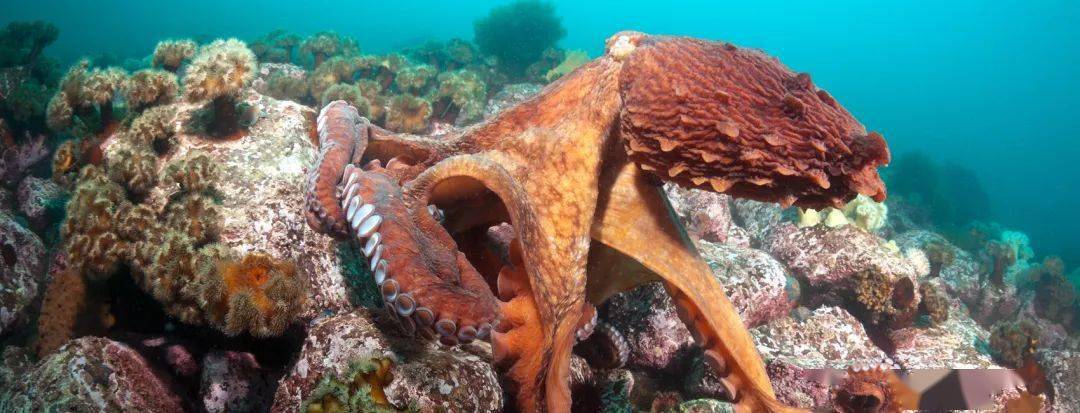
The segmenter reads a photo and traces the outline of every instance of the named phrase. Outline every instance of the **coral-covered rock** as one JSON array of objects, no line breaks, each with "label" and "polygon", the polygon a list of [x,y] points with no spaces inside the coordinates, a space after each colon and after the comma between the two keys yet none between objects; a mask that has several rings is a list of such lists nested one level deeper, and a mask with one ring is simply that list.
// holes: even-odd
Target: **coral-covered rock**
[{"label": "coral-covered rock", "polygon": [[1020,300],[1014,285],[1008,284],[1003,287],[990,287],[982,277],[983,271],[975,257],[962,249],[957,247],[940,235],[929,231],[916,230],[898,234],[894,240],[901,249],[918,248],[926,253],[931,267],[929,278],[939,277],[943,281],[943,285],[949,294],[958,298],[967,306],[973,319],[987,325],[1016,313],[1020,307]]},{"label": "coral-covered rock", "polygon": [[278,412],[308,411],[312,408],[335,404],[360,411],[371,411],[379,407],[414,408],[421,411],[501,411],[503,404],[502,391],[493,368],[488,363],[489,351],[480,344],[450,348],[442,347],[437,344],[387,335],[372,320],[372,314],[366,310],[359,310],[317,320],[311,328],[296,363],[280,382],[271,411]]},{"label": "coral-covered rock", "polygon": [[33,138],[28,138],[24,142],[11,146],[5,145],[0,150],[0,186],[13,187],[19,183],[33,165],[49,157],[49,152],[44,134]]},{"label": "coral-covered rock", "polygon": [[68,195],[67,191],[52,181],[31,176],[24,179],[19,185],[17,195],[19,210],[28,220],[32,228],[39,232],[46,228],[56,217],[52,215],[58,213],[57,208],[62,210],[64,201]]},{"label": "coral-covered rock", "polygon": [[770,378],[779,401],[788,405],[816,409],[816,411],[832,411],[832,393],[828,382],[821,377],[821,370],[809,369],[793,365],[778,359],[766,364],[766,370]]},{"label": "coral-covered rock", "polygon": [[[166,377],[161,375],[138,353],[126,345],[100,337],[84,337],[70,342],[52,355],[40,361],[32,370],[24,371],[17,380],[0,382],[0,400],[4,400],[4,408],[13,411],[124,411],[165,412],[184,411],[182,401],[171,389],[172,384]],[[5,351],[5,362],[10,352]]]},{"label": "coral-covered rock", "polygon": [[1080,388],[1080,353],[1061,351],[1043,350],[1036,353],[1036,358],[1046,375],[1054,399],[1053,404],[1055,411],[1063,413],[1071,413],[1080,412],[1080,392],[1076,391]]},{"label": "coral-covered rock", "polygon": [[747,327],[752,328],[784,316],[792,309],[798,297],[793,295],[797,289],[788,289],[789,280],[782,265],[763,251],[743,247],[700,241],[699,246],[700,253],[719,281]]},{"label": "coral-covered rock", "polygon": [[731,413],[735,412],[734,406],[730,403],[712,399],[697,399],[684,402],[679,405],[677,411],[679,413]]},{"label": "coral-covered rock", "polygon": [[261,94],[273,97],[277,99],[299,101],[307,96],[309,92],[308,83],[308,76],[306,70],[298,66],[287,63],[261,63],[259,67],[256,77],[252,82],[251,87]]},{"label": "coral-covered rock", "polygon": [[649,283],[612,297],[604,304],[605,318],[616,329],[623,334],[630,348],[629,357],[626,367],[633,370],[641,370],[651,373],[661,373],[674,374],[681,366],[681,361],[690,354],[695,345],[689,331],[678,316],[673,301],[660,283]]},{"label": "coral-covered rock", "polygon": [[[301,316],[309,319],[325,310],[338,311],[350,307],[333,239],[310,230],[303,213],[307,169],[314,164],[318,151],[309,138],[310,118],[315,118],[310,108],[292,102],[280,101],[251,93],[246,95],[246,103],[260,114],[240,138],[228,141],[209,139],[203,135],[179,133],[169,153],[170,164],[159,166],[162,176],[169,175],[169,165],[179,166],[169,179],[160,179],[142,202],[153,210],[205,211],[183,226],[191,236],[210,231],[218,244],[235,252],[238,258],[255,252],[294,266],[297,276],[304,281],[307,299]],[[189,196],[186,203],[172,202],[178,185],[186,191],[196,191],[211,186],[215,194],[213,203],[203,196]],[[113,139],[105,143],[106,160],[123,155],[126,142]],[[178,106],[182,123],[198,109],[198,105],[182,104]],[[209,166],[216,170],[212,182],[201,182]],[[155,253],[164,251],[164,245],[154,245]],[[210,215],[216,215],[216,222],[204,222]]]},{"label": "coral-covered rock", "polygon": [[671,183],[666,183],[663,187],[673,208],[683,224],[694,239],[707,241],[715,243],[729,243],[729,233],[733,227],[731,209],[731,196],[694,189],[687,189]]},{"label": "coral-covered rock", "polygon": [[782,208],[776,204],[743,199],[735,199],[732,204],[732,213],[735,224],[747,231],[751,246],[762,249],[771,233],[781,222]]},{"label": "coral-covered rock", "polygon": [[487,102],[484,112],[483,119],[490,119],[503,110],[526,100],[539,93],[543,86],[538,84],[526,83],[520,83],[506,86]]},{"label": "coral-covered rock", "polygon": [[22,317],[25,310],[37,296],[46,277],[45,248],[40,239],[32,232],[21,225],[8,213],[0,212],[0,334],[7,333]]},{"label": "coral-covered rock", "polygon": [[806,281],[810,287],[824,291],[830,291],[847,287],[853,282],[855,274],[870,269],[874,269],[889,276],[893,280],[905,277],[915,280],[917,271],[915,266],[898,252],[889,248],[882,239],[852,226],[836,228],[816,227],[798,229],[792,225],[784,225],[778,229],[765,249],[795,273],[795,275]]},{"label": "coral-covered rock", "polygon": [[252,354],[232,351],[211,351],[203,360],[203,364],[200,391],[204,408],[209,412],[266,411],[270,406],[273,383],[262,370],[258,362]]},{"label": "coral-covered rock", "polygon": [[928,327],[910,327],[890,332],[889,337],[894,346],[893,359],[902,367],[912,369],[977,369],[998,368],[991,358],[976,348],[975,343],[988,341],[990,334],[969,317],[959,302],[952,300],[947,321],[939,325]]},{"label": "coral-covered rock", "polygon": [[860,322],[843,308],[835,307],[824,307],[814,310],[810,318],[800,323],[790,318],[779,319],[767,325],[750,330],[759,351],[768,363],[778,360],[802,368],[834,368],[843,369],[855,364],[872,365],[883,363],[892,364],[887,354],[874,345]]}]

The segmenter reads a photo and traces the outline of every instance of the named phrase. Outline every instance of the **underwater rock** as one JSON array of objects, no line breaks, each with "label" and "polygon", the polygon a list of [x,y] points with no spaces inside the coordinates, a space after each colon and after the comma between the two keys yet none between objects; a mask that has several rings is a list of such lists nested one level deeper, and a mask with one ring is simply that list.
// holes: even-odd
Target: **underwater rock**
[{"label": "underwater rock", "polygon": [[793,307],[798,297],[789,296],[788,281],[784,267],[773,258],[764,252],[744,247],[701,241],[698,246],[702,257],[710,267],[742,319],[747,328],[753,328],[785,316]]},{"label": "underwater rock", "polygon": [[11,146],[5,145],[0,150],[0,186],[13,187],[18,184],[29,171],[30,167],[49,157],[49,151],[44,134],[33,138],[29,137],[22,142]]},{"label": "underwater rock", "polygon": [[[311,109],[293,102],[276,100],[249,91],[242,99],[252,113],[252,121],[243,135],[233,140],[210,139],[187,130],[176,135],[174,144],[168,156],[173,160],[206,158],[218,171],[212,184],[215,192],[219,231],[215,242],[233,250],[240,256],[256,253],[295,265],[296,275],[306,283],[307,304],[299,316],[308,320],[325,311],[339,311],[350,307],[334,240],[310,229],[299,206],[304,204],[307,169],[314,164],[318,151],[310,140],[308,131],[315,116]],[[144,203],[156,210],[163,210],[177,191],[176,184],[162,178],[149,192]],[[123,143],[112,139],[105,142],[106,163],[127,153]],[[181,123],[188,122],[201,105],[184,103],[177,106]]]},{"label": "underwater rock", "polygon": [[250,86],[259,93],[280,100],[290,100],[299,102],[309,95],[307,71],[301,67],[287,63],[261,63],[255,77]]},{"label": "underwater rock", "polygon": [[258,362],[251,353],[228,351],[211,351],[203,360],[200,392],[205,410],[211,413],[225,412],[266,411],[270,406],[273,383],[262,370]]},{"label": "underwater rock", "polygon": [[673,209],[678,216],[681,222],[695,240],[702,240],[715,243],[728,243],[729,234],[734,226],[732,222],[731,205],[731,199],[729,195],[695,189],[689,189],[681,187],[673,183],[664,183],[664,190]]},{"label": "underwater rock", "polygon": [[12,215],[0,211],[0,335],[7,333],[22,317],[25,310],[36,298],[46,275],[45,258],[45,248],[38,236],[18,223]]},{"label": "underwater rock", "polygon": [[309,411],[313,408],[336,404],[352,411],[369,411],[379,408],[413,408],[419,411],[501,411],[503,404],[502,391],[495,372],[488,362],[490,350],[479,344],[449,348],[433,343],[386,335],[373,321],[373,314],[368,310],[358,310],[316,320],[310,330],[296,363],[280,382],[271,412]]},{"label": "underwater rock", "polygon": [[1080,412],[1080,392],[1076,391],[1080,388],[1080,353],[1065,351],[1043,350],[1036,353],[1036,359],[1039,365],[1045,373],[1054,399],[1053,403],[1054,411],[1064,413],[1075,413]]},{"label": "underwater rock", "polygon": [[941,235],[929,231],[917,230],[900,233],[894,240],[901,249],[917,248],[925,252],[931,265],[930,278],[940,277],[948,293],[960,299],[968,308],[973,319],[985,325],[990,325],[1017,312],[1021,304],[1015,286],[1010,284],[1000,288],[993,288],[983,282],[980,275],[983,271],[975,257],[951,243]]},{"label": "underwater rock", "polygon": [[[114,411],[167,412],[184,411],[183,404],[179,397],[171,391],[172,384],[166,377],[161,375],[136,351],[124,344],[99,337],[85,337],[71,341],[49,357],[42,360],[30,369],[24,369],[18,380],[0,383],[0,400],[4,400],[4,408],[13,411]],[[5,350],[5,364],[12,353]]]},{"label": "underwater rock", "polygon": [[52,209],[57,208],[63,209],[63,202],[70,193],[51,180],[44,179],[30,176],[22,180],[18,188],[17,197],[20,211],[28,220],[32,229],[40,233],[56,218],[49,215]]},{"label": "underwater rock", "polygon": [[16,196],[10,191],[4,188],[0,188],[0,213],[12,213],[17,206]]},{"label": "underwater rock", "polygon": [[735,224],[747,231],[750,241],[750,245],[755,248],[762,248],[772,232],[781,222],[783,209],[777,204],[744,199],[734,199],[732,206],[732,214]]},{"label": "underwater rock", "polygon": [[[912,286],[917,286],[917,267],[894,249],[889,248],[883,239],[853,226],[834,228],[819,226],[799,229],[789,223],[777,228],[765,250],[770,253],[807,284],[811,293],[803,295],[811,303],[823,302],[830,303],[840,301],[858,286],[858,274],[871,271],[893,286],[905,284],[904,279],[910,280]],[[918,305],[917,296],[903,306]]]},{"label": "underwater rock", "polygon": [[537,94],[543,89],[542,85],[530,83],[519,83],[517,84],[511,84],[506,86],[488,101],[483,113],[483,119],[490,119],[503,110],[526,100]]},{"label": "underwater rock", "polygon": [[655,374],[678,374],[683,360],[695,346],[694,341],[689,331],[679,317],[671,298],[660,283],[648,283],[629,291],[618,294],[608,299],[604,306],[607,321],[625,337],[630,349],[629,356],[626,367],[632,370],[640,370]]},{"label": "underwater rock", "polygon": [[821,380],[819,371],[796,366],[779,359],[775,359],[766,363],[766,370],[771,380],[779,401],[792,406],[811,407],[818,411],[832,411],[833,403],[832,390],[827,382]]},{"label": "underwater rock", "polygon": [[798,322],[791,318],[784,318],[751,330],[757,348],[768,364],[777,360],[802,368],[832,368],[843,369],[855,364],[876,365],[880,363],[893,364],[887,354],[876,346],[870,339],[861,323],[844,309],[839,307],[822,307],[813,311],[810,318],[802,322]]},{"label": "underwater rock", "polygon": [[721,401],[710,399],[697,399],[681,403],[676,411],[679,413],[733,413],[736,411],[733,404]]},{"label": "underwater rock", "polygon": [[894,348],[892,358],[905,369],[982,369],[999,368],[988,355],[981,352],[974,343],[988,341],[990,334],[967,315],[965,309],[955,299],[951,299],[948,319],[942,324],[930,327],[909,327],[889,332],[889,338]]}]

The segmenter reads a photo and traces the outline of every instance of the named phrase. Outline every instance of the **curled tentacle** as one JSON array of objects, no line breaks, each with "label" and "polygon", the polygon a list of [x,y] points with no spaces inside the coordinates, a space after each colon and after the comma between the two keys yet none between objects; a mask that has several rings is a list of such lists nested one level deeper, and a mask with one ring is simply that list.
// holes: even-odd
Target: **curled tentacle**
[{"label": "curled tentacle", "polygon": [[[370,268],[389,313],[395,316],[407,333],[416,333],[424,337],[437,337],[442,344],[451,345],[487,338],[496,320],[496,300],[483,278],[470,264],[444,229],[437,225],[421,227],[415,223],[417,217],[430,217],[427,207],[414,210],[407,208],[392,169],[384,169],[374,162],[368,172],[349,164],[344,171],[345,187],[341,204],[350,233],[369,261]],[[393,168],[393,161],[386,166]]]},{"label": "curled tentacle", "polygon": [[317,119],[317,128],[320,152],[316,165],[309,171],[307,183],[307,193],[305,213],[309,225],[317,231],[341,238],[347,237],[348,227],[344,219],[344,213],[339,203],[340,184],[346,165],[358,160],[367,146],[369,121],[359,115],[355,108],[343,101],[334,101],[323,108]]}]

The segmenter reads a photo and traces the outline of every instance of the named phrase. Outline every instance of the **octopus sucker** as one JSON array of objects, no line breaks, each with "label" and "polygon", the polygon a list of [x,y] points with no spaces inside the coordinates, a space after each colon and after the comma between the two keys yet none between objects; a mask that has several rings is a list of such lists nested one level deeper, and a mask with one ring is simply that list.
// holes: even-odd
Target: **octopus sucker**
[{"label": "octopus sucker", "polygon": [[[882,201],[886,193],[876,169],[889,161],[889,150],[880,135],[865,133],[865,128],[834,100],[823,98],[808,76],[798,74],[762,52],[702,40],[621,32],[607,40],[605,55],[560,78],[536,96],[464,131],[437,138],[393,133],[371,125],[340,101],[324,107],[317,122],[322,155],[308,177],[308,221],[315,229],[359,244],[390,312],[409,334],[451,345],[490,338],[496,367],[511,381],[515,404],[521,411],[568,411],[571,396],[568,384],[570,354],[576,344],[603,330],[591,304],[646,282],[662,280],[685,323],[723,379],[725,390],[739,411],[789,411],[777,402],[761,359],[733,306],[676,221],[659,186],[660,180],[756,200],[812,208],[840,204],[862,193]],[[494,249],[475,248],[479,241],[498,243]]]}]

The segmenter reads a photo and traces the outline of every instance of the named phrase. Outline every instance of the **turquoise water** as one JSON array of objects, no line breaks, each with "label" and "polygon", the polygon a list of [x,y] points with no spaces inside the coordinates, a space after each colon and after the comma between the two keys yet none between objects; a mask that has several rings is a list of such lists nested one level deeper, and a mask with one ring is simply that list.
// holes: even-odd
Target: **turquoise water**
[{"label": "turquoise water", "polygon": [[[1080,263],[1077,176],[1074,164],[1080,157],[1077,109],[1080,105],[1080,25],[1080,3],[1073,1],[962,1],[940,2],[878,1],[840,2],[672,2],[597,1],[586,5],[563,0],[555,5],[567,33],[560,46],[600,54],[605,37],[624,29],[726,40],[770,52],[795,70],[808,72],[866,125],[885,134],[895,158],[917,150],[941,164],[952,163],[970,171],[985,190],[988,201],[967,202],[978,197],[961,184],[951,195],[975,216],[996,221],[1028,233],[1038,254],[1062,254],[1072,267]],[[231,36],[250,40],[278,28],[304,35],[329,29],[356,38],[365,52],[384,52],[434,39],[472,38],[473,22],[504,1],[470,1],[448,6],[445,2],[306,2],[288,1],[232,2],[193,0],[183,2],[83,1],[7,1],[0,2],[0,25],[16,20],[47,20],[60,27],[60,39],[45,52],[67,63],[83,55],[106,53],[122,58],[146,56],[160,38],[183,37],[202,39]]]}]

